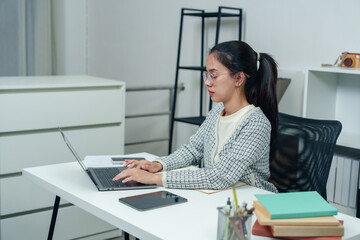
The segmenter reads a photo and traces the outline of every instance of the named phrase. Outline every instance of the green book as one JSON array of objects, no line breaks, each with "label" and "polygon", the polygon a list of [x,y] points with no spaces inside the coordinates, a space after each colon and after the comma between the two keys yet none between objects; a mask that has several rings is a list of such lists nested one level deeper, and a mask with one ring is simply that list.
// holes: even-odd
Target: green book
[{"label": "green book", "polygon": [[318,192],[314,191],[307,191],[305,192],[293,192],[287,193],[265,194],[255,194],[256,197],[262,205],[269,213],[271,219],[301,218],[308,217],[332,216],[337,214],[337,209],[328,203]]}]

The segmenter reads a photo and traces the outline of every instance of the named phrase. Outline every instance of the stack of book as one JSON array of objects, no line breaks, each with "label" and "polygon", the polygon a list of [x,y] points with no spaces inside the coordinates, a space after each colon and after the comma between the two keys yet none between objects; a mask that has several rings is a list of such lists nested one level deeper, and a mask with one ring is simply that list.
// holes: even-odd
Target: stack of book
[{"label": "stack of book", "polygon": [[252,233],[256,235],[296,240],[304,239],[309,240],[340,240],[344,233],[344,228],[341,222],[333,216],[337,214],[337,210],[325,200],[315,191],[303,192],[283,193],[271,194],[255,195],[258,200],[253,203],[257,220],[253,226]]}]

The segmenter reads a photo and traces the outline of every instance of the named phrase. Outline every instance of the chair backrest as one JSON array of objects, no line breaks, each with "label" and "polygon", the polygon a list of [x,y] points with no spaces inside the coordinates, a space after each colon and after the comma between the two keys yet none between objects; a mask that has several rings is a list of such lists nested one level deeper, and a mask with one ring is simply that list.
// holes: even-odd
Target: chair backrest
[{"label": "chair backrest", "polygon": [[287,78],[279,78],[277,79],[276,88],[276,92],[277,102],[279,103],[288,87],[290,85],[291,79]]},{"label": "chair backrest", "polygon": [[279,113],[279,119],[277,148],[275,158],[270,161],[270,169],[271,175],[269,181],[273,183],[277,188],[281,192],[308,191],[318,191],[326,200],[326,185],[337,139],[341,131],[342,127],[341,122],[334,120],[322,120],[308,119]]}]

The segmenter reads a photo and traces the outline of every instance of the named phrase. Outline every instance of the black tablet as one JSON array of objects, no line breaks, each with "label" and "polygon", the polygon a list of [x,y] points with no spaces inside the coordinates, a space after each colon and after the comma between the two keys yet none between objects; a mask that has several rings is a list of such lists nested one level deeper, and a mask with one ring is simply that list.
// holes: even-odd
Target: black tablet
[{"label": "black tablet", "polygon": [[132,196],[131,197],[119,198],[119,202],[123,203],[127,205],[140,211],[143,211],[158,208],[176,204],[187,202],[187,199],[172,193],[165,191],[158,191],[156,192]]}]

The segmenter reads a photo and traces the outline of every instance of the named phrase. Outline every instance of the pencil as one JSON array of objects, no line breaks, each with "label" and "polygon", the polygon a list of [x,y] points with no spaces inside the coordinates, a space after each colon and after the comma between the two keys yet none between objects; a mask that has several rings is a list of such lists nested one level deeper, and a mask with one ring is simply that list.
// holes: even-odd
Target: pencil
[{"label": "pencil", "polygon": [[238,207],[238,204],[236,192],[235,187],[232,187],[233,191],[234,198],[235,204],[235,209],[239,208]]}]

